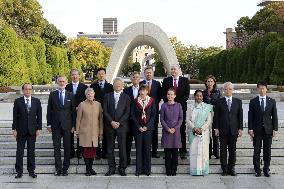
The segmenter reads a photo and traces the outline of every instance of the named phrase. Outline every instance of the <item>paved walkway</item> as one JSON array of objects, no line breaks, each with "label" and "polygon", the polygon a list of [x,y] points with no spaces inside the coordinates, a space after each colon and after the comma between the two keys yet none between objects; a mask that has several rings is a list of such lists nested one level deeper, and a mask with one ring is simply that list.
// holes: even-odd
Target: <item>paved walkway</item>
[{"label": "paved walkway", "polygon": [[12,176],[0,176],[0,189],[17,188],[46,189],[55,189],[53,188],[64,189],[66,188],[71,189],[75,188],[104,189],[170,189],[205,189],[210,188],[219,189],[223,189],[227,188],[232,189],[236,188],[241,189],[252,189],[250,188],[259,189],[268,189],[273,188],[277,189],[284,188],[283,183],[284,175],[273,175],[269,178],[263,177],[257,178],[252,175],[239,175],[235,177],[228,176],[224,177],[217,175],[211,175],[204,177],[196,177],[184,175],[180,175],[175,177],[168,177],[159,175],[155,175],[148,177],[144,176],[140,177],[130,176],[125,177],[115,176],[110,177],[98,176],[87,177],[83,175],[70,175],[67,177],[56,177],[52,175],[38,175],[38,179],[32,179],[26,175],[21,179],[17,180]]}]

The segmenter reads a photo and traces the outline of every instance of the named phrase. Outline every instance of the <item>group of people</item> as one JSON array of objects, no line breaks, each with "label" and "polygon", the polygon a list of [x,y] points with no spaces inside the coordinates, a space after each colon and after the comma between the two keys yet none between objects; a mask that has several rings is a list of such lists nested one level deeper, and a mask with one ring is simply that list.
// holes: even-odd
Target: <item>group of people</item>
[{"label": "group of people", "polygon": [[[79,158],[83,157],[86,167],[86,176],[96,175],[93,165],[94,159],[104,158],[108,160],[108,170],[105,176],[112,176],[117,171],[122,176],[126,176],[125,170],[131,162],[131,152],[133,139],[135,140],[136,156],[136,177],[143,174],[149,176],[151,172],[151,158],[160,158],[158,151],[158,126],[160,122],[162,129],[161,147],[164,148],[166,176],[176,176],[178,164],[178,155],[182,159],[187,159],[187,140],[189,144],[190,174],[195,175],[204,175],[209,174],[209,160],[212,155],[220,159],[223,177],[228,174],[235,176],[236,148],[237,138],[242,136],[243,124],[243,118],[242,101],[233,97],[233,84],[228,82],[223,85],[224,98],[216,86],[216,78],[211,75],[206,78],[205,84],[206,90],[196,90],[194,94],[195,103],[188,106],[187,101],[189,97],[190,87],[188,78],[180,76],[180,65],[171,65],[171,76],[164,79],[162,85],[154,79],[154,72],[152,67],[147,67],[144,71],[145,79],[141,81],[140,72],[132,72],[131,77],[131,86],[124,88],[124,81],[120,78],[115,78],[112,85],[106,81],[106,69],[97,69],[97,80],[89,86],[79,82],[80,74],[78,70],[72,68],[71,73],[72,82],[68,84],[66,76],[57,76],[58,89],[50,93],[47,108],[47,129],[52,135],[55,163],[55,176],[67,176],[71,158],[76,156]],[[23,159],[25,144],[27,140],[27,166],[30,177],[36,178],[35,169],[35,142],[42,128],[42,110],[40,100],[31,96],[33,86],[27,83],[22,86],[24,96],[15,100],[13,112],[13,134],[17,140],[16,169],[16,178],[21,178],[23,173]],[[271,148],[272,140],[278,128],[278,122],[276,104],[275,100],[266,96],[267,85],[264,81],[256,84],[260,95],[251,100],[249,106],[248,120],[249,134],[253,138],[254,152],[253,162],[256,176],[261,176],[260,161],[260,154],[263,141],[264,176],[270,176],[269,170],[271,155]],[[115,156],[116,140],[119,151],[119,166],[116,166]],[[61,160],[61,141],[63,137],[64,161]],[[74,141],[74,136],[77,136],[77,149],[75,152]],[[163,98],[163,103],[160,109],[160,102]],[[227,159],[227,150],[230,154]]]}]

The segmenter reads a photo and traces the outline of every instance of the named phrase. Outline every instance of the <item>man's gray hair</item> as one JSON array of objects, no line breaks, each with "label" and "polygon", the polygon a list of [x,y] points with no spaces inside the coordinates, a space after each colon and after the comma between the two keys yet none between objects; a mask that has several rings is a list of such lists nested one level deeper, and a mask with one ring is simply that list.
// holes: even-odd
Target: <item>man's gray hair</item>
[{"label": "man's gray hair", "polygon": [[174,64],[170,65],[171,70],[173,68],[180,68],[180,65],[178,64]]},{"label": "man's gray hair", "polygon": [[118,81],[122,82],[122,85],[124,85],[124,82],[122,78],[118,77],[117,77],[113,80],[113,84]]},{"label": "man's gray hair", "polygon": [[93,89],[93,88],[88,87],[85,91],[85,96],[87,96],[87,95],[90,91],[94,93],[95,94],[94,90]]},{"label": "man's gray hair", "polygon": [[68,80],[66,76],[64,75],[58,75],[56,80],[57,84],[60,78],[64,78],[65,81],[68,82]]},{"label": "man's gray hair", "polygon": [[131,78],[135,75],[139,75],[140,77],[140,73],[136,71],[135,71],[131,73]]},{"label": "man's gray hair", "polygon": [[223,89],[227,88],[228,87],[232,87],[234,90],[234,86],[233,83],[229,82],[225,82],[223,85]]}]

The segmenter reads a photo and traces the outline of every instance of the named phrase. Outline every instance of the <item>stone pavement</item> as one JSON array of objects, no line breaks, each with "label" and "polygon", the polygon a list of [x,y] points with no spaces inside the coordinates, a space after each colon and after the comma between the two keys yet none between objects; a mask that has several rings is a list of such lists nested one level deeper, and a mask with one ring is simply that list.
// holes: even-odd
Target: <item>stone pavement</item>
[{"label": "stone pavement", "polygon": [[239,175],[235,177],[228,176],[224,177],[213,174],[205,177],[201,176],[195,177],[187,175],[179,175],[175,177],[168,177],[159,175],[136,177],[132,175],[126,177],[114,176],[110,177],[98,176],[87,177],[82,175],[70,175],[66,177],[56,177],[52,175],[48,175],[40,174],[37,179],[32,179],[26,175],[21,179],[17,180],[12,176],[0,176],[0,189],[18,188],[41,189],[52,189],[56,188],[63,189],[67,188],[70,189],[84,188],[101,189],[163,189],[170,189],[206,189],[210,188],[223,189],[245,189],[245,188],[249,189],[253,188],[258,189],[284,189],[283,183],[284,175],[273,175],[270,178],[262,177],[257,178],[252,175]]}]

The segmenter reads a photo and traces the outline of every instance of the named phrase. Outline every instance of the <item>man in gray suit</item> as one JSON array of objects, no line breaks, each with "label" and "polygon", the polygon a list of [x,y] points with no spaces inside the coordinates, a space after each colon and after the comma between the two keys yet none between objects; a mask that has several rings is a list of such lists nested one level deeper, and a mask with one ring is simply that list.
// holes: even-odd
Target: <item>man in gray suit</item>
[{"label": "man in gray suit", "polygon": [[105,95],[103,103],[103,107],[105,119],[106,123],[104,129],[105,134],[107,143],[107,153],[109,169],[105,176],[110,176],[115,174],[116,166],[114,155],[115,142],[115,138],[117,137],[119,152],[119,156],[120,160],[118,169],[121,176],[126,176],[125,170],[127,166],[126,140],[127,136],[128,129],[128,125],[130,113],[130,107],[131,101],[128,95],[123,92],[123,87],[124,83],[121,78],[115,78],[113,83],[114,91]]}]

